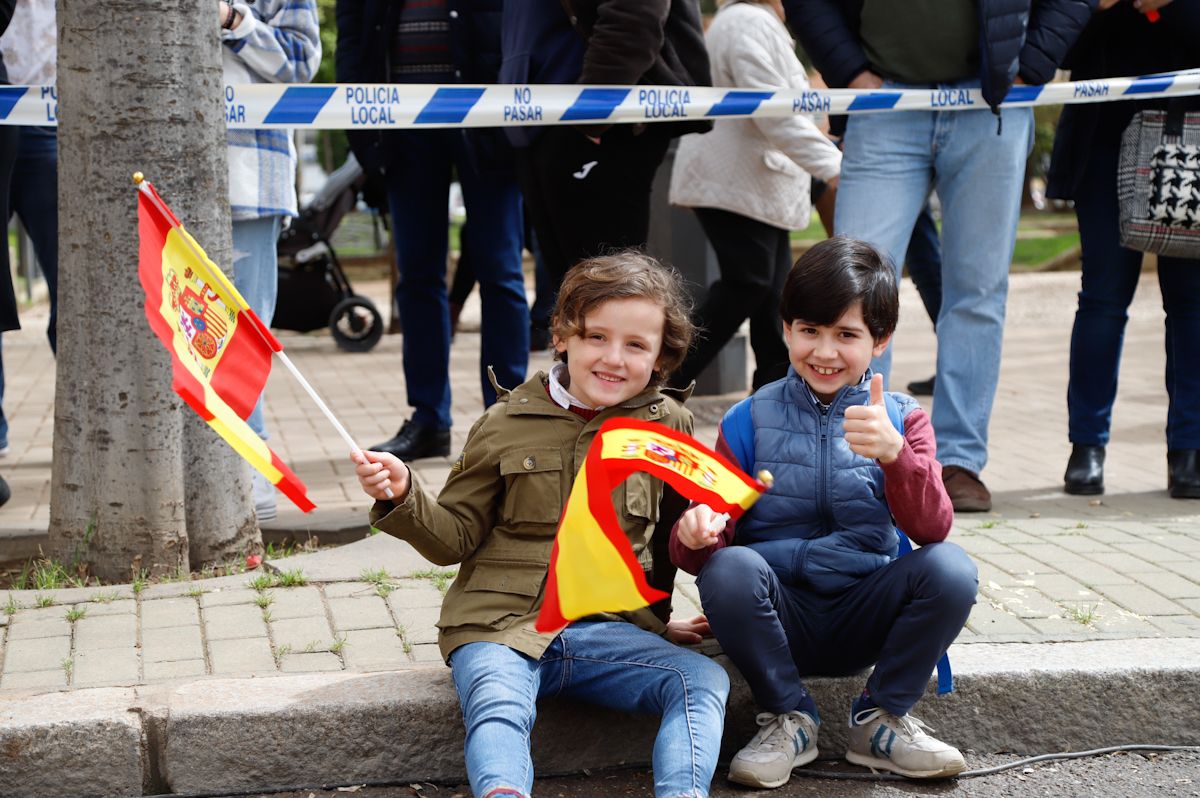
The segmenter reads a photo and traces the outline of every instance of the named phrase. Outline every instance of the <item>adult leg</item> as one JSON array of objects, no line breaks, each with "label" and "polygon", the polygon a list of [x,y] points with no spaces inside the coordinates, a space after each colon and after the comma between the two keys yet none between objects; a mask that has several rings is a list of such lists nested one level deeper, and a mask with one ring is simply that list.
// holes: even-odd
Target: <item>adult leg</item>
[{"label": "adult leg", "polygon": [[419,427],[446,431],[451,425],[449,367],[450,332],[446,280],[448,237],[447,205],[450,177],[452,131],[419,131],[405,133],[395,152],[396,165],[388,182],[388,195],[400,282],[397,295],[404,331],[402,354],[408,404],[415,409],[410,422]]},{"label": "adult leg", "polygon": [[[232,226],[234,285],[250,307],[269,328],[271,323],[276,303],[278,285],[278,274],[276,246],[281,228],[282,220],[278,215],[256,219],[234,220]],[[247,420],[248,425],[262,438],[268,438],[262,408],[261,395]]]},{"label": "adult leg", "polygon": [[756,365],[752,380],[752,389],[756,390],[766,384],[786,376],[790,363],[789,353],[781,333],[780,305],[782,300],[782,290],[792,265],[790,237],[786,230],[781,230],[776,239],[775,256],[775,271],[772,290],[750,317],[750,332],[751,344],[755,357]]},{"label": "adult leg", "polygon": [[927,202],[917,218],[905,258],[905,264],[929,318],[936,328],[936,322],[940,311],[942,295],[941,280],[941,270],[942,264],[940,239],[930,204]]},{"label": "adult leg", "polygon": [[989,421],[998,381],[1009,272],[1019,214],[1025,163],[1032,144],[1032,109],[1003,108],[999,121],[990,111],[938,112],[935,130],[937,189],[943,208],[942,251],[942,305],[936,326],[939,345],[932,419],[937,437],[939,462],[978,474],[986,464]]},{"label": "adult leg", "polygon": [[[896,266],[898,278],[915,222],[928,196],[933,175],[933,112],[905,111],[899,112],[850,116],[844,141],[844,153],[834,223],[836,233],[867,241]],[[871,365],[887,379],[890,371],[891,347]],[[889,87],[905,87],[888,82]]]},{"label": "adult leg", "polygon": [[19,216],[32,241],[34,250],[47,284],[50,300],[50,315],[47,332],[52,351],[56,351],[58,252],[57,157],[57,141],[55,128],[21,127],[17,159],[14,168],[10,192],[10,210]]},{"label": "adult leg", "polygon": [[670,798],[707,796],[719,753],[729,682],[724,669],[703,655],[683,649],[654,634],[625,622],[573,623],[561,635],[564,681],[560,694],[620,710],[660,715],[662,719],[654,745],[653,760],[656,797]]},{"label": "adult leg", "polygon": [[[1090,446],[1105,446],[1109,439],[1112,408],[1116,397],[1123,340],[1130,305],[1140,277],[1143,253],[1122,247],[1119,242],[1116,179],[1118,152],[1115,148],[1102,148],[1089,151],[1075,206],[1080,231],[1082,254],[1081,290],[1071,338],[1067,400],[1069,419],[1069,438],[1072,443]],[[1164,291],[1164,306],[1168,300]]]},{"label": "adult leg", "polygon": [[479,173],[462,148],[462,138],[456,138],[456,163],[469,219],[464,229],[464,250],[470,252],[472,267],[479,283],[482,310],[480,372],[483,399],[485,406],[495,402],[496,394],[487,373],[489,367],[493,368],[500,385],[511,388],[524,382],[529,358],[529,309],[526,298],[521,256],[523,231],[520,193],[516,180],[510,177]]},{"label": "adult leg", "polygon": [[1169,450],[1200,449],[1200,367],[1200,287],[1200,260],[1159,256],[1158,274],[1166,317],[1166,382],[1169,401],[1166,438]]},{"label": "adult leg", "polygon": [[503,645],[478,641],[457,648],[450,657],[452,675],[460,701],[465,729],[465,762],[473,794],[480,797],[515,790],[517,795],[528,796],[532,789],[534,775],[530,751],[530,737],[536,716],[536,703],[542,680],[542,672],[538,662]]},{"label": "adult leg", "polygon": [[[776,280],[776,257],[779,235],[787,236],[787,232],[741,215],[714,208],[696,208],[695,213],[717,255],[720,277],[709,286],[705,300],[696,313],[695,322],[702,331],[696,345],[691,349],[673,382],[681,386],[687,386],[706,368],[733,336],[744,321],[771,297]],[[780,338],[780,324],[774,325],[775,338]]]}]

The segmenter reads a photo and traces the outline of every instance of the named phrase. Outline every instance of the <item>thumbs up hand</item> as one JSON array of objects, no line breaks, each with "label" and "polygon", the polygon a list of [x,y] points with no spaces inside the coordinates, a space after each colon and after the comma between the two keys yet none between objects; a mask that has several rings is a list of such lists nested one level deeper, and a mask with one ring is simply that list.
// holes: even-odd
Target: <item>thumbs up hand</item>
[{"label": "thumbs up hand", "polygon": [[892,463],[899,455],[904,443],[903,438],[888,417],[883,392],[883,378],[881,374],[874,374],[870,386],[870,400],[868,404],[848,407],[845,412],[844,437],[851,450],[861,456],[875,459],[882,463]]}]

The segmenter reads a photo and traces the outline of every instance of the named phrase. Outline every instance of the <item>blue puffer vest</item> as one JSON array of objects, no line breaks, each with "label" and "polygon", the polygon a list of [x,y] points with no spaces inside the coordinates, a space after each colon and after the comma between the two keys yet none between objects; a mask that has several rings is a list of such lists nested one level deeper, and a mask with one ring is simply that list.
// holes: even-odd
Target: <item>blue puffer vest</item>
[{"label": "blue puffer vest", "polygon": [[[815,404],[802,380],[790,369],[787,377],[766,386],[728,413],[721,427],[737,459],[753,460],[751,474],[765,468],[775,476],[774,485],[738,524],[735,543],[748,546],[760,553],[784,583],[827,594],[840,592],[894,559],[897,554],[897,536],[884,495],[884,471],[875,461],[852,453],[843,437],[844,410],[848,406],[868,403],[870,372],[863,384],[841,388],[826,412]],[[918,406],[916,401],[904,394],[892,393],[902,419]],[[738,423],[736,416],[748,412],[750,424]]]}]

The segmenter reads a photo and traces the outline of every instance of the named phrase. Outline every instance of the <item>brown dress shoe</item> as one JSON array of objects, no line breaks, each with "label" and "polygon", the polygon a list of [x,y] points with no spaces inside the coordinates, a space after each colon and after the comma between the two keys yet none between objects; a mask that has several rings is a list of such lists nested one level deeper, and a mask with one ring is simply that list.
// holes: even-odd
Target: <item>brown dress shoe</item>
[{"label": "brown dress shoe", "polygon": [[955,512],[985,512],[991,510],[991,494],[975,473],[958,466],[945,466],[942,475],[945,488],[951,500]]}]

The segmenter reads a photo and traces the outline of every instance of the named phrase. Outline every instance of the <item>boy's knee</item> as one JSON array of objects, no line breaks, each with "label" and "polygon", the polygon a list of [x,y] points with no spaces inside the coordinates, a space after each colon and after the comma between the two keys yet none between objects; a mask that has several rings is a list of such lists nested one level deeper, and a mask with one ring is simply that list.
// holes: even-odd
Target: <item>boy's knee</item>
[{"label": "boy's knee", "polygon": [[708,559],[697,578],[697,584],[702,596],[708,595],[718,597],[733,592],[740,594],[761,584],[766,586],[765,576],[770,567],[760,554],[745,546],[731,546],[717,551]]},{"label": "boy's knee", "polygon": [[939,595],[956,604],[975,604],[978,587],[978,570],[975,564],[961,547],[953,543],[943,542],[927,546],[927,566],[931,583],[937,587]]}]

